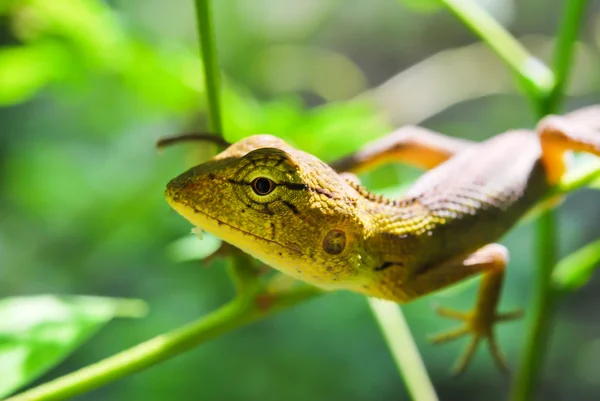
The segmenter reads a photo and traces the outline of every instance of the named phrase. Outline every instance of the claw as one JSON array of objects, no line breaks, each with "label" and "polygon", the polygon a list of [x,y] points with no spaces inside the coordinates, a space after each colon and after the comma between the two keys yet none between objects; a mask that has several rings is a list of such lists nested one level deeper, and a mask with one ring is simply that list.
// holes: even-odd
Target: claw
[{"label": "claw", "polygon": [[468,365],[469,365],[472,358],[474,354],[481,339],[481,336],[473,336],[473,337],[465,350],[461,356],[457,361],[453,369],[452,373],[454,376],[458,376],[465,372]]},{"label": "claw", "polygon": [[505,374],[509,374],[509,369],[504,356],[501,351],[493,334],[488,337],[488,345],[490,353],[492,356],[496,365],[501,372]]},{"label": "claw", "polygon": [[429,339],[433,344],[439,344],[451,341],[467,335],[471,335],[471,340],[465,350],[457,361],[453,369],[453,375],[461,375],[468,367],[481,340],[487,340],[490,353],[496,365],[501,372],[508,373],[508,367],[504,357],[501,352],[493,332],[493,327],[495,323],[513,320],[521,317],[523,313],[519,310],[498,314],[491,320],[487,317],[474,312],[462,312],[447,308],[441,307],[436,307],[435,310],[441,316],[466,322],[457,328],[435,335]]}]

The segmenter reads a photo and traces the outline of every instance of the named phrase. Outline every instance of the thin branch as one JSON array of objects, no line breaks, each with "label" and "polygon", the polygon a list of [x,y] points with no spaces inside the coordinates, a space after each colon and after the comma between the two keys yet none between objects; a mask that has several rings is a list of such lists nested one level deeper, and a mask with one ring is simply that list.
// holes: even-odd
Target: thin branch
[{"label": "thin branch", "polygon": [[217,134],[209,133],[191,132],[193,133],[185,133],[172,136],[162,137],[156,142],[156,146],[160,151],[166,147],[176,144],[190,142],[206,142],[215,144],[222,147],[227,147],[231,145],[228,141],[225,140],[222,136]]},{"label": "thin branch", "polygon": [[222,137],[223,129],[220,98],[220,76],[212,18],[211,0],[195,0],[198,33],[201,55],[204,67],[204,76],[208,100],[209,118],[209,128]]},{"label": "thin branch", "polygon": [[[99,362],[10,398],[4,401],[40,401],[65,399],[94,389],[130,374],[155,365],[218,336],[247,324],[309,300],[324,293],[313,287],[304,285],[284,292],[266,295],[270,302],[266,310],[249,301],[252,297],[239,297],[219,309],[188,325],[152,339]],[[580,173],[572,174],[552,191],[556,194],[576,190],[586,185],[600,175],[600,164],[592,168],[583,168]],[[400,327],[400,331],[405,330],[399,326],[405,324],[397,321],[403,317],[395,317],[396,322],[389,323],[391,327]],[[401,353],[394,342],[393,358],[399,358]],[[403,347],[411,340],[407,334],[400,339]],[[408,382],[422,383],[423,379],[403,378]],[[415,358],[408,356],[406,361],[398,362],[403,364]],[[389,333],[388,328],[382,328],[388,337]],[[393,303],[387,306],[397,308]],[[417,374],[422,376],[427,373],[422,372]],[[401,371],[407,370],[403,366]],[[244,291],[245,294],[252,291]]]},{"label": "thin branch", "polygon": [[126,376],[162,362],[227,332],[291,307],[320,295],[321,291],[313,287],[304,285],[282,294],[268,294],[270,302],[267,308],[254,302],[254,298],[239,296],[224,306],[194,322],[135,346],[115,355],[22,393],[4,401],[32,401],[63,400],[92,390]]},{"label": "thin branch", "polygon": [[438,401],[435,390],[411,333],[400,307],[396,303],[369,298],[368,301],[372,311],[378,323],[402,377],[409,392],[414,400]]},{"label": "thin branch", "polygon": [[547,96],[555,85],[555,79],[553,74],[547,66],[528,52],[510,33],[475,2],[471,0],[441,0],[460,20],[484,41],[511,69],[519,78],[526,92],[534,99],[539,99]]}]

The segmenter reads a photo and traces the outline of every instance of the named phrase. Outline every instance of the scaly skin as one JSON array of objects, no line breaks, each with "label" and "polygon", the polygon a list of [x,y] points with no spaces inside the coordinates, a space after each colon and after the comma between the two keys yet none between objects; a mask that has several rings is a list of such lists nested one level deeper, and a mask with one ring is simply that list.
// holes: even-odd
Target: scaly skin
[{"label": "scaly skin", "polygon": [[[324,288],[347,288],[356,289],[369,282],[369,275],[375,262],[365,249],[365,243],[373,229],[368,215],[362,213],[363,208],[357,206],[368,203],[352,185],[316,157],[294,149],[278,138],[266,135],[260,135],[247,138],[233,145],[210,161],[191,169],[168,184],[166,196],[172,207],[195,225],[211,232],[271,266],[294,277]],[[345,236],[346,245],[341,253],[324,246],[326,235],[333,230],[342,230]],[[256,177],[267,177],[277,184],[275,190],[267,196],[260,196],[254,193],[251,184]]]},{"label": "scaly skin", "polygon": [[[474,146],[457,157],[424,175],[403,198],[393,201],[370,193],[310,154],[294,149],[278,138],[266,135],[251,136],[230,147],[210,161],[193,168],[169,183],[166,194],[169,204],[193,224],[215,234],[269,265],[296,278],[327,289],[344,288],[402,303],[412,299],[409,277],[456,254],[469,253],[499,238],[547,189],[538,161],[540,152],[536,137],[531,132],[511,132]],[[479,162],[480,179],[476,184],[470,181],[475,177],[454,173],[472,167],[474,157],[495,148],[488,158]],[[251,184],[256,177],[266,177],[276,184],[275,190],[265,197],[254,193]],[[505,159],[505,152],[521,151],[520,162],[507,165],[501,179],[494,172]],[[336,234],[345,239],[345,247],[340,253],[328,246],[330,237]],[[403,264],[399,269],[383,269],[386,263]],[[524,179],[530,176],[527,186]]]},{"label": "scaly skin", "polygon": [[[440,312],[466,321],[463,328],[439,339],[447,340],[470,332],[474,337],[472,346],[458,368],[464,369],[479,338],[489,339],[498,366],[505,366],[493,339],[492,326],[496,321],[507,320],[509,316],[497,314],[496,308],[507,258],[506,249],[493,243],[514,225],[522,215],[544,196],[564,171],[562,155],[567,148],[600,154],[600,137],[593,131],[600,128],[600,107],[593,107],[568,117],[549,117],[541,122],[536,133],[528,130],[509,131],[481,143],[449,142],[446,147],[428,153],[422,164],[433,169],[424,174],[401,199],[391,200],[372,194],[359,185],[355,176],[339,173],[316,157],[293,148],[278,138],[267,135],[252,136],[232,145],[213,159],[191,169],[168,183],[166,197],[171,206],[193,224],[214,234],[283,273],[326,289],[347,289],[370,296],[403,303],[445,287],[477,273],[485,274],[476,308],[471,314],[465,314],[444,310]],[[432,147],[405,138],[389,145],[384,142],[333,165],[341,169],[354,171],[414,148]],[[408,157],[419,163],[419,158],[412,154]]]}]

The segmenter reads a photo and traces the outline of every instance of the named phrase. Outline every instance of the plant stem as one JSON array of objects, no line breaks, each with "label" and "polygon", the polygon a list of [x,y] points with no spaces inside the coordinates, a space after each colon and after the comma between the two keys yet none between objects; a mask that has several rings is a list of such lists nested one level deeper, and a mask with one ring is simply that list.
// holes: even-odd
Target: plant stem
[{"label": "plant stem", "polygon": [[[232,270],[238,273],[232,275],[239,280],[236,284],[240,292],[234,300],[197,321],[133,347],[118,354],[10,398],[5,401],[27,401],[62,400],[88,391],[171,358],[210,339],[320,295],[321,291],[313,287],[304,286],[278,294],[267,294],[271,301],[267,310],[261,309],[254,301],[258,284],[253,278],[245,276],[244,257],[234,257]],[[557,46],[555,61],[558,82],[554,86],[554,75],[531,55],[502,27],[470,0],[441,0],[502,58],[523,81],[530,96],[538,105],[540,116],[555,110],[561,102],[566,81],[570,68],[575,37],[585,0],[572,0],[568,3],[566,15]],[[540,368],[550,324],[553,299],[550,282],[550,274],[556,260],[554,242],[556,227],[554,216],[548,213],[540,219],[538,234],[540,254],[540,273],[537,286],[534,319],[522,368],[514,392],[516,400],[528,400]],[[370,300],[370,304],[381,326],[410,393],[416,399],[437,400],[436,395],[400,309],[396,305]],[[195,0],[199,38],[204,69],[211,129],[221,136],[223,132],[220,107],[219,74],[211,16],[210,0]],[[565,184],[565,189],[572,190],[590,177],[586,176],[572,185]]]},{"label": "plant stem", "polygon": [[165,334],[156,337],[113,356],[10,398],[4,401],[30,401],[63,400],[92,390],[123,377],[160,363],[213,338],[249,323],[318,296],[322,292],[311,286],[302,286],[282,294],[272,294],[272,302],[267,310],[262,309],[249,297],[237,297],[227,304],[197,321]]},{"label": "plant stem", "polygon": [[[209,115],[209,128],[214,131],[217,136],[223,138],[224,134],[222,120],[220,96],[220,74],[212,19],[211,0],[195,0],[197,24],[201,56],[204,67],[204,72],[205,84],[207,95]],[[251,269],[249,266],[251,259],[248,255],[244,255],[236,252],[235,256],[238,260],[231,265],[228,272],[236,288],[238,295],[247,288],[255,285],[257,279],[250,273]],[[222,150],[225,146],[219,144],[218,149]]]},{"label": "plant stem", "polygon": [[[511,399],[515,401],[523,401],[530,400],[541,372],[552,328],[552,324],[556,294],[553,288],[551,277],[553,269],[557,263],[556,240],[557,235],[556,224],[556,216],[554,211],[549,211],[540,217],[537,229],[537,245],[540,253],[538,258],[539,262],[533,306],[533,321],[528,332],[522,362],[511,391]],[[554,55],[554,71],[557,82],[547,96],[541,99],[538,118],[556,112],[564,97],[564,90],[570,70],[578,28],[586,0],[566,0],[564,18],[559,32]]]},{"label": "plant stem", "polygon": [[[188,325],[145,342],[106,359],[12,397],[4,401],[36,401],[65,399],[97,388],[130,374],[152,366],[175,356],[206,341],[247,324],[309,300],[322,293],[317,289],[309,286],[303,286],[288,292],[271,295],[274,301],[268,311],[261,311],[240,296],[219,309]],[[383,321],[382,329],[392,349],[393,355],[402,372],[410,392],[414,397],[427,392],[426,387],[431,385],[407,328],[402,315],[388,317],[389,312],[385,312],[390,321]],[[562,191],[573,191],[583,186],[593,177],[600,175],[600,168],[586,170],[579,176],[574,176],[572,181],[565,181],[562,185]],[[382,313],[373,311],[380,322]],[[384,308],[397,307],[393,304],[386,304]],[[433,401],[435,398],[419,398]],[[373,301],[369,301],[373,309]]]},{"label": "plant stem", "polygon": [[416,345],[413,339],[401,309],[397,304],[391,302],[368,298],[368,301],[373,313],[376,318],[407,388],[413,399],[418,400],[437,401],[438,399],[433,385],[429,377]]},{"label": "plant stem", "polygon": [[209,119],[209,128],[217,134],[215,135],[223,136],[223,128],[221,114],[220,91],[220,78],[217,53],[216,52],[215,39],[212,19],[211,0],[195,0],[198,34],[200,46],[200,52],[204,67],[204,78],[208,101]]},{"label": "plant stem", "polygon": [[557,260],[557,254],[555,249],[556,241],[556,219],[554,211],[547,211],[538,219],[536,236],[537,240],[538,258],[537,277],[535,281],[532,322],[528,330],[523,356],[511,393],[511,399],[515,401],[525,401],[531,399],[543,365],[543,357],[546,352],[552,324],[554,296],[551,279],[552,272]]},{"label": "plant stem", "polygon": [[441,0],[456,16],[476,34],[506,63],[519,78],[525,90],[535,101],[546,96],[551,91],[555,84],[553,74],[546,65],[533,56],[503,27],[476,3],[471,0]]},{"label": "plant stem", "polygon": [[560,26],[556,43],[553,63],[556,82],[553,89],[545,99],[544,110],[547,114],[554,113],[558,111],[564,98],[564,92],[570,76],[570,72],[573,64],[572,60],[578,33],[580,22],[584,12],[587,0],[565,0],[563,13],[564,17]]}]

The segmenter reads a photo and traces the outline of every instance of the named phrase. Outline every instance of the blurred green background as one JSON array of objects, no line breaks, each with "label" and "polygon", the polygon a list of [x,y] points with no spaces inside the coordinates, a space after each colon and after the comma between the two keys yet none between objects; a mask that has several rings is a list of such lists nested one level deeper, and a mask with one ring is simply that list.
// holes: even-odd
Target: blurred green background
[{"label": "blurred green background", "polygon": [[[171,244],[189,233],[190,225],[169,208],[162,195],[167,180],[210,155],[211,147],[184,145],[158,153],[153,146],[159,136],[206,128],[206,106],[192,1],[6,0],[0,3],[0,295],[83,294],[146,299],[150,314],[141,320],[115,320],[39,381],[45,381],[98,360],[203,315],[229,300],[234,294],[221,260],[207,265],[196,260],[181,263]],[[329,161],[398,126],[414,122],[456,136],[480,140],[511,128],[534,125],[526,100],[516,91],[508,71],[454,16],[423,0],[214,0],[217,45],[224,76],[225,137],[231,141],[259,132],[275,134]],[[338,291],[222,337],[170,361],[80,397],[84,400],[333,400],[398,400],[409,399],[389,353],[363,297]],[[540,394],[544,400],[592,400],[600,398],[600,277],[561,303]],[[465,343],[435,347],[426,342],[426,336],[454,325],[431,312],[432,301],[467,309],[475,299],[476,280],[405,306],[407,317],[441,400],[505,400],[510,381],[498,373],[483,346],[466,376],[454,380],[448,370]],[[547,58],[561,12],[561,0],[479,0],[537,56]],[[567,109],[600,102],[600,2],[590,2],[583,22]],[[530,304],[535,253],[531,222],[518,227],[504,239],[512,254],[501,305],[505,310]],[[571,195],[560,209],[560,255],[565,255],[600,235],[600,193],[586,190]],[[388,166],[362,177],[369,189],[382,190],[415,177],[418,171],[400,166]],[[513,368],[519,362],[526,320],[499,327],[500,342]]]}]

